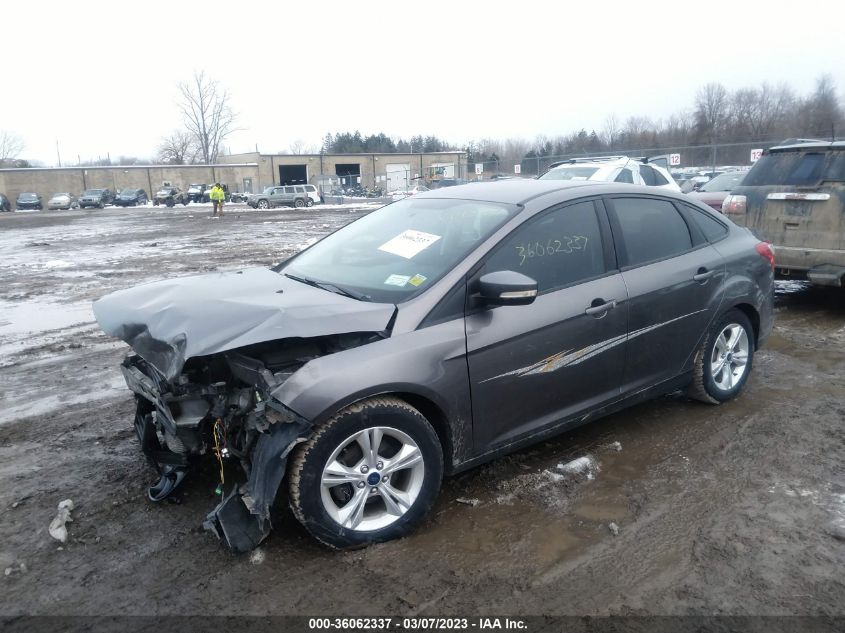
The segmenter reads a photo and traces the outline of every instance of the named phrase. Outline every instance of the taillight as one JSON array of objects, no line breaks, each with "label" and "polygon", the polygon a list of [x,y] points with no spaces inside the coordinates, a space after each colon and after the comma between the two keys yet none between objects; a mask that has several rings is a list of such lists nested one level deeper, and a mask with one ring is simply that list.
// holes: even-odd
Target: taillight
[{"label": "taillight", "polygon": [[763,257],[768,260],[773,271],[775,268],[775,256],[774,249],[773,245],[769,242],[760,242],[755,246],[755,250]]},{"label": "taillight", "polygon": [[730,195],[722,202],[722,214],[746,214],[746,196],[742,195]]}]

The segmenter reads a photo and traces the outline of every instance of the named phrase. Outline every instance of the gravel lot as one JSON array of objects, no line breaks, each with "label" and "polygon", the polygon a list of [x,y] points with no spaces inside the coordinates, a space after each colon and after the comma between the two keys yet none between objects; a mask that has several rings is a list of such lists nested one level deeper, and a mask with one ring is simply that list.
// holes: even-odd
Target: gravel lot
[{"label": "gravel lot", "polygon": [[[410,538],[342,554],[320,547],[282,510],[276,532],[254,553],[236,558],[199,525],[215,503],[213,466],[191,475],[173,503],[148,503],[144,488],[156,477],[143,458],[131,429],[132,401],[117,368],[127,346],[104,336],[93,323],[89,302],[108,292],[162,277],[275,263],[369,210],[352,206],[260,211],[230,206],[224,219],[210,219],[207,205],[173,209],[151,208],[0,214],[0,537],[0,614],[490,614],[634,614],[845,615],[845,291],[814,289],[797,282],[779,283],[775,332],[759,354],[744,396],[720,407],[704,406],[677,395],[644,404],[447,481],[430,519]],[[75,504],[68,542],[62,547],[46,531],[60,501],[69,497]]]}]

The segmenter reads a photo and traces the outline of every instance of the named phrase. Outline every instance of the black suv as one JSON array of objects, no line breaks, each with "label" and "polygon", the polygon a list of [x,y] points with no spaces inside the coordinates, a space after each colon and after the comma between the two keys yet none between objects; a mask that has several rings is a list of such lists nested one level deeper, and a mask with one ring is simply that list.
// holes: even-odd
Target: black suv
[{"label": "black suv", "polygon": [[145,205],[148,201],[147,195],[144,189],[130,188],[124,188],[114,200],[114,204],[117,206],[132,206]]},{"label": "black suv", "polygon": [[22,192],[17,196],[16,203],[16,210],[33,209],[42,210],[43,206],[42,203],[42,199],[39,194],[31,192]]},{"label": "black suv", "polygon": [[11,204],[9,198],[4,194],[0,193],[0,212],[11,212]]},{"label": "black suv", "polygon": [[103,208],[107,204],[112,204],[114,201],[114,194],[109,188],[97,188],[85,190],[78,200],[80,208],[94,207],[99,208]]}]

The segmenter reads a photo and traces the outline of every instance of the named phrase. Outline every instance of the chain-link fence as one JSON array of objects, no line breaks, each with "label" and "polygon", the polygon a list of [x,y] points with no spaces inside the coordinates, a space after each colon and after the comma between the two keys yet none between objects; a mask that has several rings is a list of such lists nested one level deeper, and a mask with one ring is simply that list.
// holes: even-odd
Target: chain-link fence
[{"label": "chain-link fence", "polygon": [[542,156],[528,156],[518,159],[486,160],[468,164],[468,178],[473,180],[492,179],[508,176],[534,177],[545,172],[555,163],[593,156],[597,157],[622,156],[635,158],[665,156],[668,168],[672,171],[714,171],[726,167],[749,167],[759,155],[756,150],[763,150],[783,143],[783,139],[775,141],[756,141],[701,145],[670,146],[639,148],[623,148],[591,153],[587,152]]}]

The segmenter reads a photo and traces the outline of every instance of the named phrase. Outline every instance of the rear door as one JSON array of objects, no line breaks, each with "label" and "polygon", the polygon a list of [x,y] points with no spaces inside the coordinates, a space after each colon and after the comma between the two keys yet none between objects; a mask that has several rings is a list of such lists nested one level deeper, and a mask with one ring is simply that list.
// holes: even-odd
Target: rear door
[{"label": "rear door", "polygon": [[688,367],[703,335],[716,314],[721,301],[726,273],[723,258],[706,240],[692,219],[669,199],[647,196],[613,196],[606,199],[623,278],[629,298],[628,313],[628,339],[623,392],[628,393],[652,386],[679,375]]},{"label": "rear door", "polygon": [[608,248],[609,227],[602,207],[591,200],[551,209],[523,223],[499,244],[469,284],[470,291],[482,274],[508,269],[525,274],[538,282],[539,297],[530,305],[487,308],[479,307],[469,309],[466,319],[467,350],[472,399],[474,443],[479,452],[501,446],[617,398],[623,374],[627,311],[625,287]]}]

